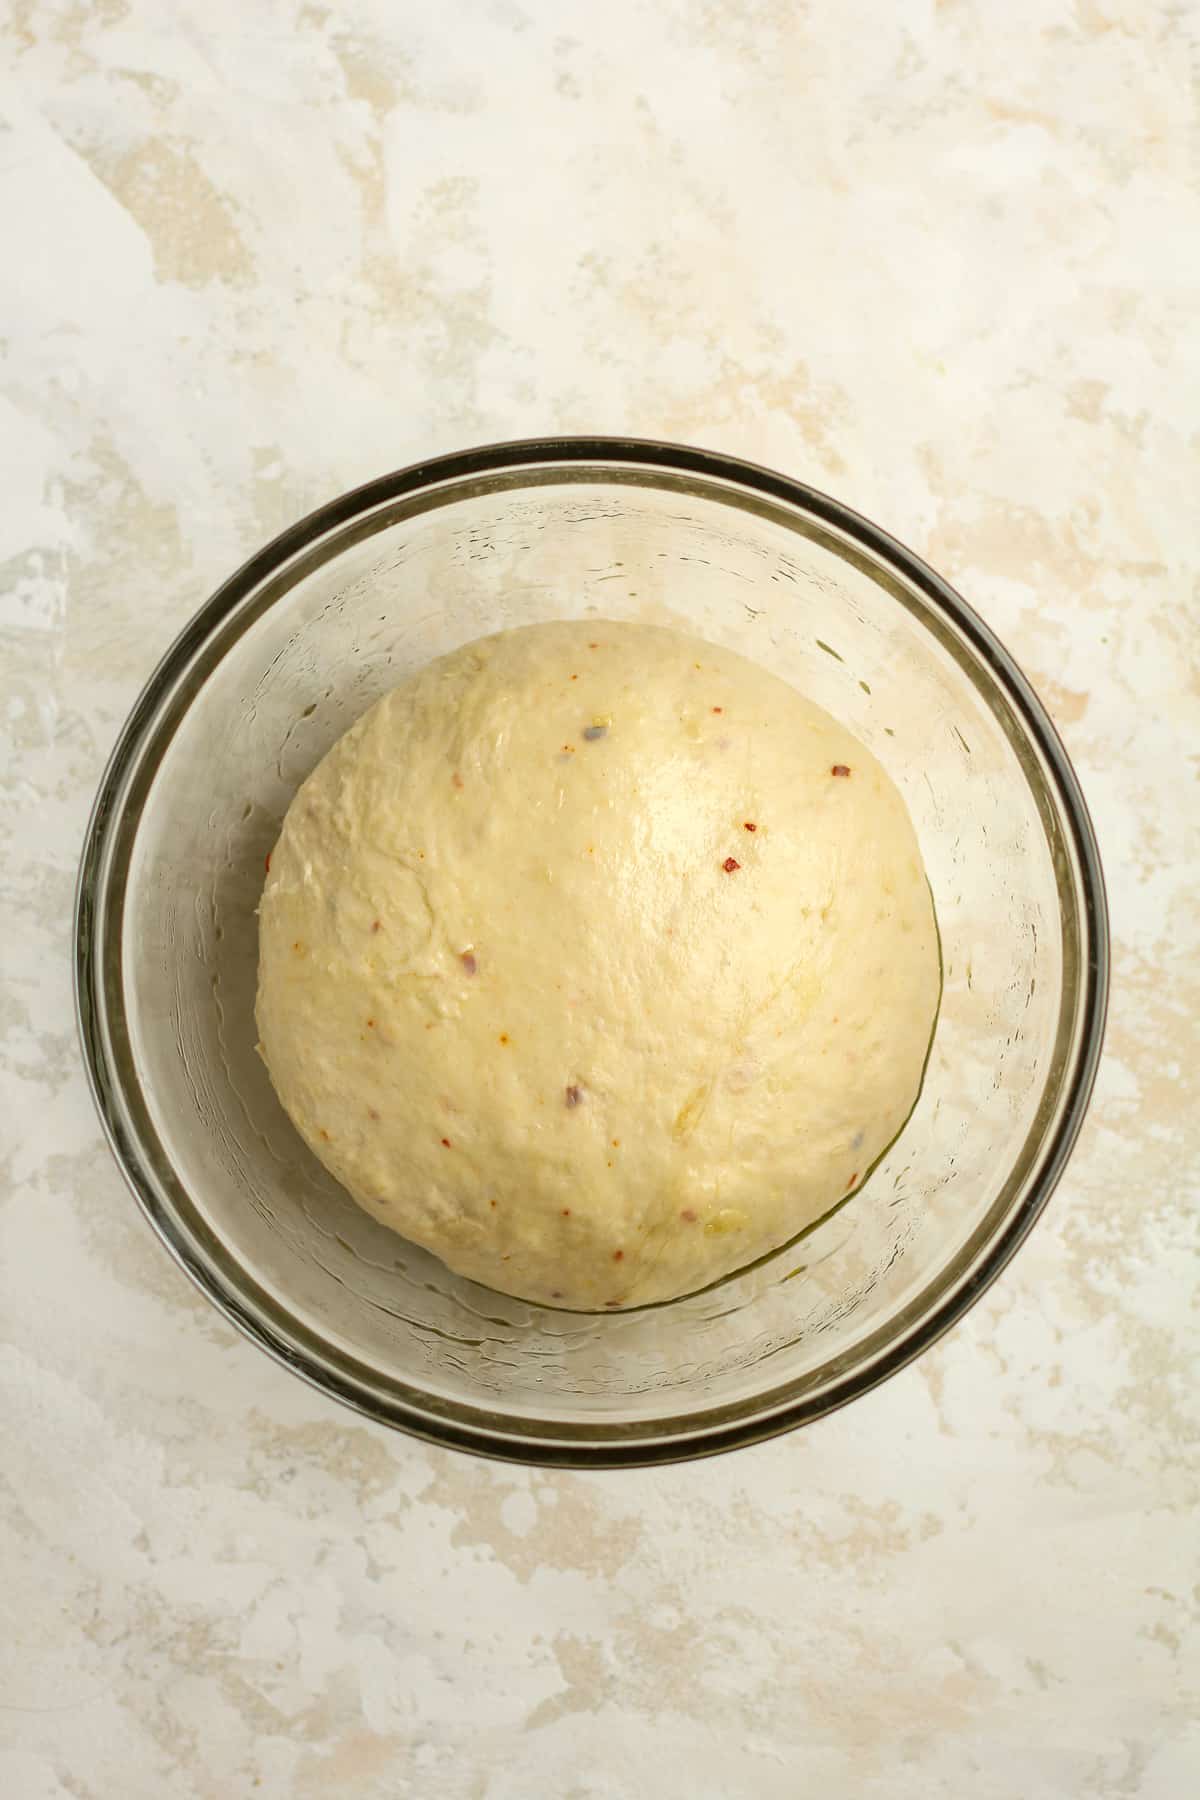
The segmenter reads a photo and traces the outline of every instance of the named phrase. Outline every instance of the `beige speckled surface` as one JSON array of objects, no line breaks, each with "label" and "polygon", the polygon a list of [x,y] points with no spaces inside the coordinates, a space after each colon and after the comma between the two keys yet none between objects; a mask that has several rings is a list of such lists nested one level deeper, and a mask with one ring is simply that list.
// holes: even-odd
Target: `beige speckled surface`
[{"label": "beige speckled surface", "polygon": [[[0,1787],[13,1800],[340,1795],[484,1800],[834,1796],[885,1800],[1179,1800],[1200,1770],[1196,1596],[1197,742],[1197,101],[1200,13],[1158,0],[631,4],[467,0],[446,24],[430,6],[217,0],[14,0],[0,19],[0,713],[4,717],[0,1284]],[[678,436],[772,462],[842,496],[927,554],[987,614],[1047,697],[1086,785],[1107,860],[1117,942],[1110,1046],[1090,1124],[1053,1207],[1016,1263],[952,1337],[883,1389],[808,1432],[707,1465],[635,1475],[553,1476],[473,1463],[369,1429],[294,1381],[226,1329],[151,1240],[101,1143],[74,1049],[67,948],[74,859],[104,753],[152,661],[215,581],[277,526],[369,474],[431,451],[550,428]]]}]

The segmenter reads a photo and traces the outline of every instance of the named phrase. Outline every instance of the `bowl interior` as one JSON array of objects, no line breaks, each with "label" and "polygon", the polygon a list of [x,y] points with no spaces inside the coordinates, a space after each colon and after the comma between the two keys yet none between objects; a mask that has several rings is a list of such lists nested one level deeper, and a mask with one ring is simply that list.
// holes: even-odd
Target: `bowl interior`
[{"label": "bowl interior", "polygon": [[[233,1316],[304,1372],[378,1415],[502,1453],[580,1455],[604,1445],[678,1452],[722,1432],[757,1434],[798,1403],[816,1410],[877,1378],[978,1275],[1001,1236],[1022,1231],[1060,1126],[1080,1048],[1083,890],[1054,775],[1005,674],[994,676],[988,650],[854,526],[708,473],[597,463],[492,469],[354,506],[237,578],[210,606],[144,698],[99,836],[89,902],[96,1012],[84,1001],[105,1108],[124,1163],[168,1242]],[[943,943],[945,994],[921,1100],[906,1130],[854,1199],[794,1244],[700,1295],[636,1313],[601,1318],[540,1309],[467,1283],[363,1215],[309,1154],[279,1107],[255,1049],[256,910],[266,854],[297,785],[350,723],[385,690],[430,658],[487,631],[566,616],[672,622],[770,666],[847,723],[885,765],[911,808],[934,892]]]}]

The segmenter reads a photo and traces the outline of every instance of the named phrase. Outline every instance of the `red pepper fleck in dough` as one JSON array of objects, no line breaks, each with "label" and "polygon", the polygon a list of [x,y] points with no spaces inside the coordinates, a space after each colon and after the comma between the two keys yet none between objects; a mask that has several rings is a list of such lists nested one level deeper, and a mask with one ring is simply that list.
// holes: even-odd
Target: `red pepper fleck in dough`
[{"label": "red pepper fleck in dough", "polygon": [[375,1108],[369,1106],[367,1109],[368,1117],[374,1121],[378,1121],[381,1116],[379,1111]]},{"label": "red pepper fleck in dough", "polygon": [[848,1185],[848,1189],[854,1187],[858,1179],[858,1174],[856,1171],[850,1178]]},{"label": "red pepper fleck in dough", "polygon": [[372,923],[371,930],[373,934],[380,932],[382,928],[382,924],[380,919],[376,918]]},{"label": "red pepper fleck in dough", "polygon": [[697,1214],[695,1210],[689,1207],[681,1210],[680,1214],[680,1218],[686,1222],[695,1222],[697,1218]]},{"label": "red pepper fleck in dough", "polygon": [[265,857],[265,870],[269,875],[271,864],[271,854],[269,851]]},{"label": "red pepper fleck in dough", "polygon": [[476,974],[477,970],[477,961],[473,953],[469,951],[465,951],[460,954],[460,959],[466,973],[472,976]]},{"label": "red pepper fleck in dough", "polygon": [[464,783],[460,773],[454,770],[452,777],[452,783],[456,790],[463,790]]},{"label": "red pepper fleck in dough", "polygon": [[850,767],[843,764],[834,764],[831,768],[831,774],[836,777],[849,777],[851,773]]},{"label": "red pepper fleck in dough", "polygon": [[624,1252],[621,1248],[613,1252],[613,1260],[617,1262],[623,1260]]},{"label": "red pepper fleck in dough", "polygon": [[561,1216],[565,1217],[569,1217],[571,1209],[569,1208],[563,1208],[561,1212]]},{"label": "red pepper fleck in dough", "polygon": [[440,1139],[442,1146],[447,1148],[451,1147],[450,1139],[443,1137]]},{"label": "red pepper fleck in dough", "polygon": [[757,829],[756,823],[752,821],[746,821],[744,824],[744,828],[747,832],[754,833]]},{"label": "red pepper fleck in dough", "polygon": [[731,856],[726,858],[722,866],[725,872],[730,873],[740,870],[741,864]]},{"label": "red pepper fleck in dough", "polygon": [[565,1103],[568,1109],[574,1108],[581,1104],[583,1096],[579,1085],[572,1084],[567,1086],[565,1093]]}]

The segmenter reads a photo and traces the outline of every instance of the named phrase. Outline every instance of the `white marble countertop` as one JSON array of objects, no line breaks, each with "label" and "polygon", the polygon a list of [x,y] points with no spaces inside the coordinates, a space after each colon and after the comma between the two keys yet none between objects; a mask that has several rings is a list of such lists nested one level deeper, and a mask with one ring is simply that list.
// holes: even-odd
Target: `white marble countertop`
[{"label": "white marble countertop", "polygon": [[[384,0],[13,0],[0,23],[0,712],[4,721],[0,1280],[0,1786],[7,1800],[364,1796],[894,1800],[1180,1800],[1200,1776],[1196,1591],[1197,749],[1197,101],[1200,12],[1158,0],[852,0],[822,9],[765,0],[465,0],[450,10]],[[101,1142],[74,1044],[69,968],[71,892],[82,829],[106,750],[152,662],[209,589],[270,533],[338,490],[418,456],[504,436],[597,429],[691,440],[769,462],[834,492],[921,550],[989,617],[1046,697],[1084,780],[1107,860],[1116,940],[1109,1048],[1089,1126],[1044,1223],[982,1304],[916,1366],[822,1425],[703,1466],[595,1478],[486,1465],[388,1435],[312,1393],[227,1329],[152,1240]]]}]

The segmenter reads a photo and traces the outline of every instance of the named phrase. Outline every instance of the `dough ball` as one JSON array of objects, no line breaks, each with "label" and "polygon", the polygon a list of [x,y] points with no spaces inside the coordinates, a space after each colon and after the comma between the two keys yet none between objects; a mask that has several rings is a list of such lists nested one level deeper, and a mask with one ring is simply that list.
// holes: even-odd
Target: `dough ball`
[{"label": "dough ball", "polygon": [[281,1101],[308,1145],[366,1211],[471,1279],[529,1300],[578,1309],[625,1308],[692,1292],[782,1244],[851,1193],[903,1125],[917,1097],[940,993],[939,951],[931,899],[908,812],[878,763],[848,731],[778,678],[732,653],[671,630],[633,624],[561,622],[502,632],[435,661],[376,704],[327,755],[290,805],[262,897],[257,1018],[263,1054]]}]

